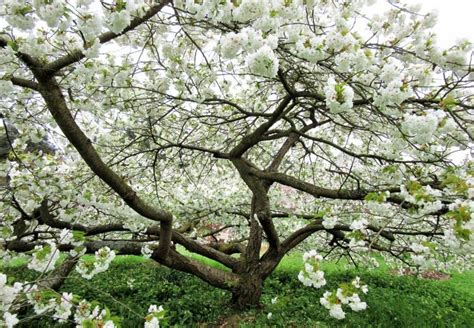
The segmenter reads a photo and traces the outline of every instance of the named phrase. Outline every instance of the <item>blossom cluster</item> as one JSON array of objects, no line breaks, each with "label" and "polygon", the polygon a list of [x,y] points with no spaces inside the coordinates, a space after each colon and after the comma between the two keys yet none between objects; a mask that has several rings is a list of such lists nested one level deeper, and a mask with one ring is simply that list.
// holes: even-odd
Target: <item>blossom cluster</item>
[{"label": "blossom cluster", "polygon": [[34,252],[30,261],[28,264],[28,268],[40,272],[47,272],[53,270],[56,263],[60,256],[60,252],[57,248],[54,242],[49,241],[43,246],[35,246]]},{"label": "blossom cluster", "polygon": [[349,85],[345,84],[337,83],[333,77],[331,77],[327,80],[327,84],[324,89],[326,100],[326,104],[329,109],[331,113],[338,113],[345,112],[349,110],[353,107],[353,103],[354,91]]},{"label": "blossom cluster", "polygon": [[99,273],[103,272],[107,270],[110,264],[115,257],[115,252],[108,247],[104,247],[95,252],[95,257],[93,261],[90,261],[86,259],[80,259],[76,266],[76,270],[83,278],[87,279],[91,279],[95,275]]},{"label": "blossom cluster", "polygon": [[247,54],[246,59],[246,64],[251,73],[271,78],[276,76],[279,66],[279,60],[274,50],[278,47],[278,39],[270,36],[263,39],[262,33],[252,28],[248,27],[243,29],[238,33],[229,33],[224,36],[220,45],[219,45],[221,53],[224,58],[232,59],[237,58],[239,54],[243,51]]},{"label": "blossom cluster", "polygon": [[0,325],[3,324],[9,328],[14,326],[19,321],[17,318],[15,313],[10,312],[13,303],[17,297],[23,290],[23,284],[16,282],[12,285],[14,286],[7,285],[7,277],[4,273],[0,273],[0,315],[2,316],[0,319]]},{"label": "blossom cluster", "polygon": [[359,298],[358,290],[362,291],[365,295],[368,291],[367,285],[361,285],[360,277],[356,277],[350,284],[343,284],[334,292],[325,291],[324,296],[320,298],[320,302],[325,308],[329,310],[329,314],[333,317],[340,320],[345,318],[345,313],[341,305],[347,305],[354,311],[358,312],[366,309],[368,305]]},{"label": "blossom cluster", "polygon": [[[52,290],[46,289],[42,289],[36,285],[29,284],[27,283],[23,284],[16,282],[11,286],[7,284],[7,276],[0,272],[0,326],[10,328],[14,327],[19,321],[16,314],[12,312],[15,301],[20,299],[33,307],[33,310],[36,315],[43,315],[47,313],[55,320],[59,322],[73,321],[79,327],[91,327],[89,326],[108,328],[115,328],[117,324],[107,308],[102,308],[96,303],[80,299],[71,293],[64,292],[60,294]],[[166,312],[162,306],[151,305],[144,323],[144,328],[158,328],[160,321],[164,321]]]},{"label": "blossom cluster", "polygon": [[[367,304],[360,299],[358,292],[359,290],[365,294],[368,292],[368,286],[362,284],[360,278],[356,277],[351,283],[347,283],[341,284],[337,290],[332,292],[326,291],[320,299],[321,305],[328,309],[331,316],[337,319],[345,319],[345,313],[341,305],[347,305],[354,311],[361,311],[367,309]],[[311,251],[305,252],[303,256],[304,264],[304,269],[299,273],[298,278],[305,286],[319,288],[327,284],[324,276],[324,272],[320,270],[320,263],[323,258],[314,250]]]},{"label": "blossom cluster", "polygon": [[303,254],[303,258],[304,262],[304,269],[298,273],[298,278],[304,285],[309,287],[313,286],[315,288],[320,288],[325,285],[326,285],[326,281],[324,277],[324,272],[320,270],[320,263],[323,259],[321,255],[317,254],[316,250],[312,250]]},{"label": "blossom cluster", "polygon": [[149,309],[148,310],[148,314],[145,318],[145,321],[144,328],[159,328],[160,326],[160,321],[164,319],[166,312],[162,306],[157,307],[156,305],[150,305]]}]

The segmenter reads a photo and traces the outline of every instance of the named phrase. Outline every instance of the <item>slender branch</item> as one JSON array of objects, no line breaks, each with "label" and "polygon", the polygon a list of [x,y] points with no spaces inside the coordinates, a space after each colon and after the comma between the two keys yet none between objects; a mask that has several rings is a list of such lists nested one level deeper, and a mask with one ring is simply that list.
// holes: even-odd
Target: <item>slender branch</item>
[{"label": "slender branch", "polygon": [[[123,31],[119,33],[115,33],[110,31],[102,34],[98,37],[100,43],[103,44],[108,42],[134,29],[140,25],[146,22],[161,11],[167,4],[171,3],[171,0],[163,0],[157,4],[151,7],[143,16],[134,18],[131,22]],[[68,54],[46,65],[43,69],[49,74],[54,74],[63,68],[68,66],[84,58],[85,56],[82,50],[77,49],[72,51]]]},{"label": "slender branch", "polygon": [[259,142],[264,133],[275,123],[280,119],[290,103],[293,98],[291,95],[286,95],[275,110],[271,117],[267,121],[261,125],[253,132],[243,137],[239,144],[234,147],[229,154],[231,158],[238,158],[242,156],[246,151]]}]

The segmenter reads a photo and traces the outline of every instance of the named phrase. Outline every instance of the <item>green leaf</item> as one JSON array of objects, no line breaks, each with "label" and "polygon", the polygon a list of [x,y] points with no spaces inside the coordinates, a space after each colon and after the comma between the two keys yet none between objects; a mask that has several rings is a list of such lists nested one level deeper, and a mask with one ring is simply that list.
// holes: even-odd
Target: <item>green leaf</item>
[{"label": "green leaf", "polygon": [[18,52],[19,50],[19,46],[17,42],[13,40],[11,40],[7,42],[7,44],[14,52]]},{"label": "green leaf", "polygon": [[440,107],[446,110],[451,110],[455,107],[457,103],[453,95],[450,94],[442,100],[441,101],[439,105],[440,105]]},{"label": "green leaf", "polygon": [[72,230],[73,239],[76,241],[84,241],[86,239],[85,236],[85,232],[81,231],[74,230],[73,232]]},{"label": "green leaf", "polygon": [[384,193],[370,192],[364,198],[365,201],[373,201],[379,203],[385,202],[386,198]]}]

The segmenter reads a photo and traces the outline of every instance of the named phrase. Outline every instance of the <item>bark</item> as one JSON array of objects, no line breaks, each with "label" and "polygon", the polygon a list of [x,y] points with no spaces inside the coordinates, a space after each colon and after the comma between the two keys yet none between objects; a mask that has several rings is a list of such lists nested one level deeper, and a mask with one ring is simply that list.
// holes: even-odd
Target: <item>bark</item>
[{"label": "bark", "polygon": [[260,298],[262,293],[263,285],[263,279],[260,273],[256,272],[248,273],[241,275],[239,282],[237,285],[232,291],[231,305],[236,309],[240,310],[255,307],[261,307]]},{"label": "bark", "polygon": [[[240,266],[235,270],[239,277],[238,282],[232,290],[231,306],[238,310],[260,306],[260,299],[262,292],[264,279],[261,268],[260,251],[262,240],[262,229],[255,217],[251,214],[250,221],[250,233],[248,243],[245,250],[246,251],[242,254]],[[251,207],[255,207],[253,203]]]},{"label": "bark", "polygon": [[42,289],[52,289],[56,291],[63,285],[66,279],[71,272],[74,268],[76,264],[79,259],[78,257],[70,257],[63,262],[63,263],[53,270],[53,272],[48,275],[48,277],[40,281],[37,285]]}]

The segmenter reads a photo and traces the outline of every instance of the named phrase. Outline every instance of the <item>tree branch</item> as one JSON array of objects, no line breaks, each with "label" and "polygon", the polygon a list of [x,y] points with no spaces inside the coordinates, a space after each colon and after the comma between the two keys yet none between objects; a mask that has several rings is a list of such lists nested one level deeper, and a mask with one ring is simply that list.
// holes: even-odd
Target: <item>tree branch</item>
[{"label": "tree branch", "polygon": [[[153,6],[141,17],[135,17],[127,27],[123,31],[119,33],[115,33],[110,31],[104,33],[98,37],[100,43],[103,44],[108,42],[118,37],[123,35],[149,20],[150,19],[162,10],[162,8],[171,2],[171,0],[162,0],[160,3]],[[54,74],[63,68],[77,62],[85,57],[83,50],[77,49],[70,52],[69,54],[57,59],[50,63],[45,66],[44,69],[48,74]]]}]

